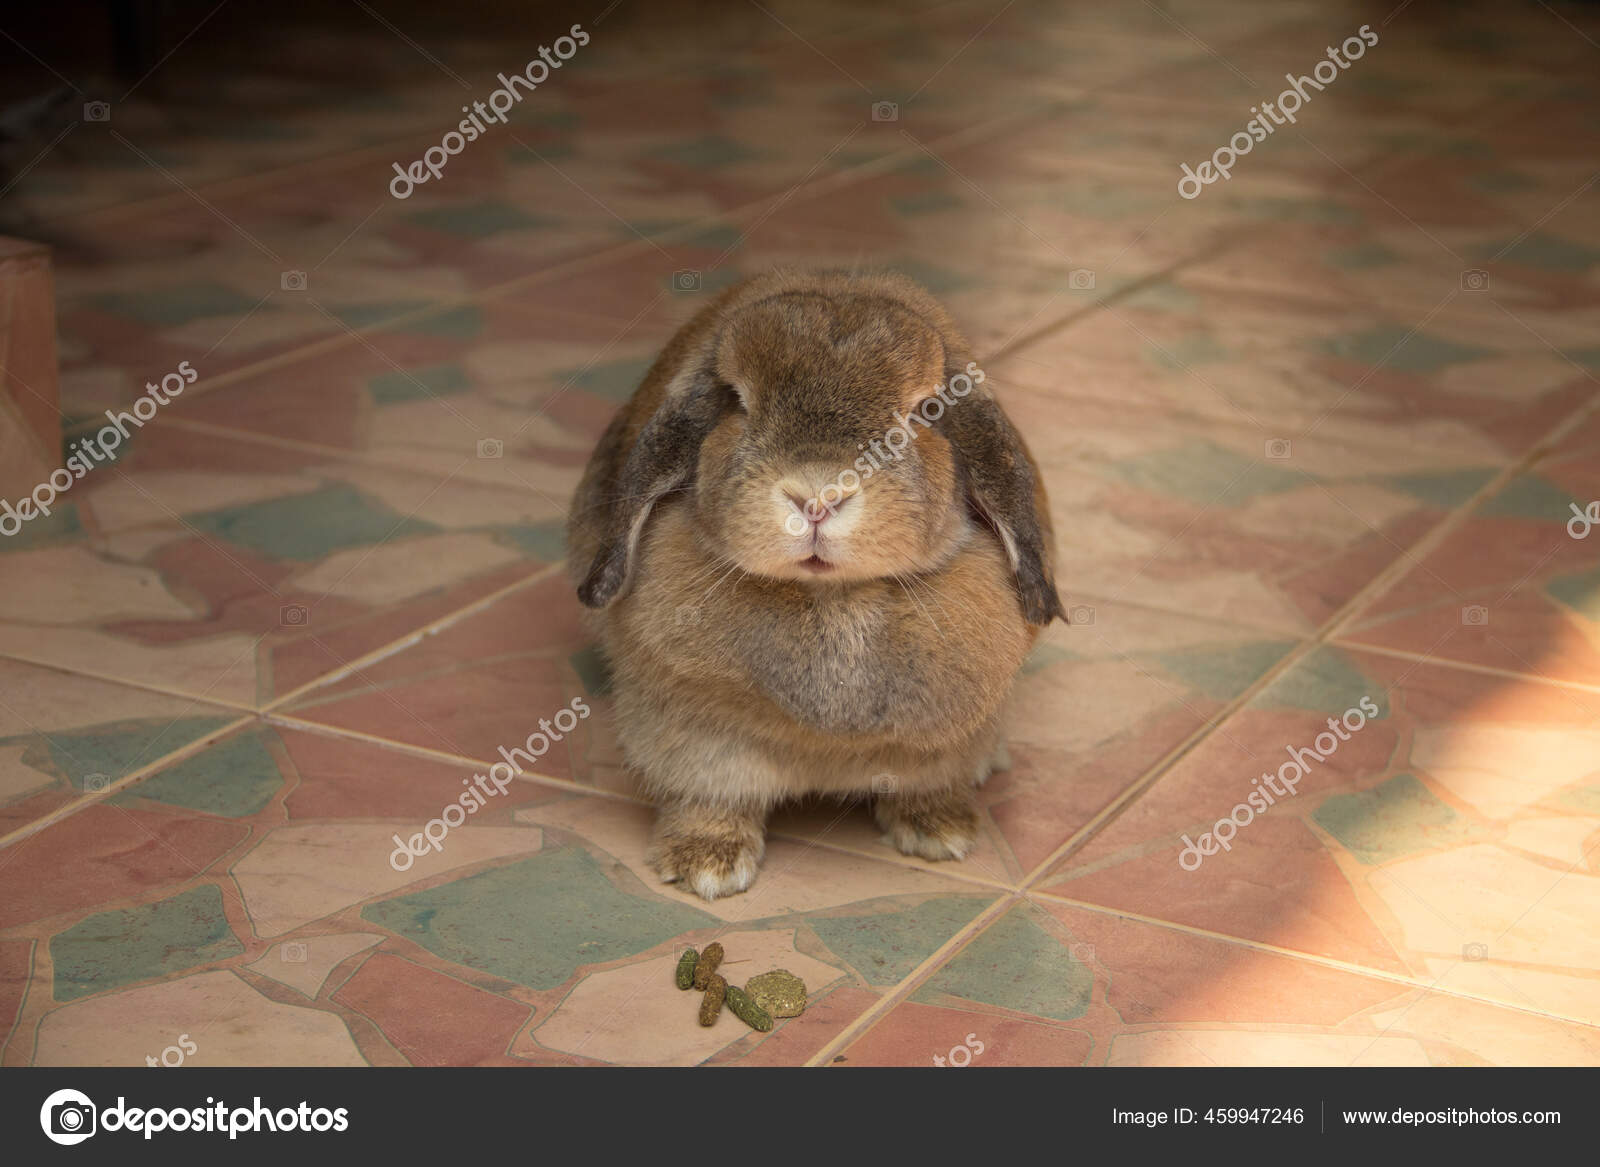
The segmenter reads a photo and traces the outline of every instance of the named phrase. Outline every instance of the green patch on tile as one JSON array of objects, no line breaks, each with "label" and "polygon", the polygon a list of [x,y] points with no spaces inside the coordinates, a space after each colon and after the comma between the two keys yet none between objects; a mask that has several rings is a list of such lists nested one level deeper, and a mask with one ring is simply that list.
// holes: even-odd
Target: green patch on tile
[{"label": "green patch on tile", "polygon": [[1571,273],[1582,273],[1600,261],[1600,251],[1577,242],[1536,232],[1520,239],[1487,244],[1479,250],[1481,258],[1501,263],[1537,268],[1542,270]]},{"label": "green patch on tile", "polygon": [[550,227],[558,222],[552,218],[531,214],[512,204],[490,200],[476,203],[436,208],[415,212],[408,217],[411,222],[427,229],[467,239],[482,239],[508,231]]},{"label": "green patch on tile", "polygon": [[1304,198],[1249,198],[1240,200],[1240,211],[1257,218],[1282,222],[1322,223],[1348,225],[1362,222],[1362,215],[1349,205],[1331,200]]},{"label": "green patch on tile", "polygon": [[218,886],[207,884],[162,901],[132,909],[95,914],[51,938],[49,946],[54,970],[53,992],[56,1000],[65,1001],[180,972],[241,954],[245,949],[229,928]]},{"label": "green patch on tile", "polygon": [[828,949],[857,970],[870,984],[885,986],[898,984],[993,901],[991,896],[951,896],[930,900],[907,909],[860,915],[812,917],[806,921]]},{"label": "green patch on tile", "polygon": [[496,543],[514,548],[523,554],[545,562],[557,561],[565,556],[565,523],[560,520],[550,520],[543,523],[515,525],[501,525],[482,529],[489,533]]},{"label": "green patch on tile", "polygon": [[1330,266],[1344,270],[1362,270],[1390,265],[1400,258],[1397,254],[1379,242],[1369,241],[1351,247],[1334,249],[1324,254],[1325,260]]},{"label": "green patch on tile", "polygon": [[[469,340],[479,336],[483,329],[483,311],[473,304],[426,314],[393,327],[394,331],[407,335],[436,336],[448,339]],[[367,303],[343,306],[335,310],[336,317],[352,328],[360,330],[374,328],[401,317],[426,309],[431,301],[402,300]]]},{"label": "green patch on tile", "polygon": [[1351,91],[1365,95],[1398,98],[1417,92],[1421,88],[1415,80],[1394,75],[1364,70],[1357,76],[1350,79]]},{"label": "green patch on tile", "polygon": [[0,751],[9,745],[26,743],[21,760],[28,767],[64,780],[81,793],[119,780],[132,771],[230,724],[232,717],[189,717],[176,719],[152,718],[120,721],[68,730],[52,730],[49,734],[31,733],[0,739]]},{"label": "green patch on tile", "polygon": [[1369,791],[1332,796],[1324,801],[1311,817],[1362,863],[1374,866],[1430,850],[1461,844],[1475,833],[1471,824],[1429,791],[1418,779],[1409,773],[1396,775]]},{"label": "green patch on tile", "polygon": [[[260,298],[244,295],[225,285],[203,282],[195,282],[159,288],[142,289],[137,292],[102,293],[90,297],[90,302],[107,311],[156,327],[175,328],[199,319],[222,316],[241,316],[255,309]],[[273,310],[271,305],[262,305],[261,311]]]},{"label": "green patch on tile", "polygon": [[1143,356],[1156,366],[1168,369],[1177,370],[1229,360],[1231,353],[1208,334],[1193,334],[1163,344],[1147,343],[1142,348]]},{"label": "green patch on tile", "polygon": [[1326,349],[1336,356],[1396,372],[1411,373],[1432,373],[1449,365],[1476,359],[1488,354],[1488,350],[1458,344],[1395,325],[1381,325],[1359,333],[1336,337],[1326,342]]},{"label": "green patch on tile", "polygon": [[930,156],[925,152],[921,152],[904,162],[894,167],[890,173],[898,175],[929,176],[942,176],[946,173],[944,167],[934,158]]},{"label": "green patch on tile", "polygon": [[1510,170],[1497,170],[1480,174],[1469,179],[1468,185],[1485,193],[1493,194],[1514,193],[1535,188],[1539,185],[1536,181],[1516,171]]},{"label": "green patch on tile", "polygon": [[1167,280],[1162,280],[1145,287],[1127,297],[1123,302],[1124,307],[1159,310],[1177,313],[1195,311],[1200,305],[1199,298],[1191,291]]},{"label": "green patch on tile", "polygon": [[612,676],[608,663],[597,647],[591,645],[571,655],[568,659],[584,688],[586,694],[598,697],[608,696],[612,690]]},{"label": "green patch on tile", "polygon": [[397,331],[413,335],[435,336],[455,340],[471,340],[481,335],[484,329],[484,318],[482,309],[475,305],[464,305],[435,313],[404,324]]},{"label": "green patch on tile", "polygon": [[1257,708],[1285,708],[1305,710],[1328,716],[1340,716],[1348,709],[1357,707],[1362,697],[1369,697],[1379,710],[1375,720],[1386,718],[1389,712],[1385,687],[1362,673],[1348,654],[1338,649],[1321,647],[1297,664],[1253,700],[1250,704]]},{"label": "green patch on tile", "polygon": [[0,553],[31,550],[72,539],[83,533],[76,504],[66,503],[55,505],[49,515],[36,515],[31,519],[22,521],[16,535],[0,536]]},{"label": "green patch on tile", "polygon": [[1066,183],[1052,193],[1044,204],[1076,216],[1106,221],[1117,221],[1129,218],[1146,216],[1151,205],[1150,200],[1132,192],[1126,185],[1096,180],[1091,182]]},{"label": "green patch on tile", "polygon": [[890,208],[899,216],[915,216],[949,210],[958,210],[965,205],[962,199],[947,191],[935,188],[920,193],[888,199]]},{"label": "green patch on tile", "polygon": [[436,525],[402,515],[348,486],[338,485],[287,497],[255,502],[186,516],[184,521],[201,530],[274,559],[312,562],[345,548],[373,545],[439,531]]},{"label": "green patch on tile", "polygon": [[1061,942],[1036,919],[1038,908],[1015,908],[978,936],[914,993],[911,1000],[938,1006],[948,996],[1066,1022],[1084,1015],[1090,1003],[1095,979],[1091,969],[1071,956]]},{"label": "green patch on tile", "polygon": [[1593,371],[1600,371],[1600,347],[1592,348],[1561,350],[1561,355],[1584,368]]},{"label": "green patch on tile", "polygon": [[1480,517],[1529,519],[1564,523],[1572,517],[1570,506],[1579,501],[1564,490],[1538,475],[1520,475],[1507,484],[1505,488],[1487,500],[1476,513]]},{"label": "green patch on tile", "polygon": [[1058,645],[1041,641],[1032,650],[1022,665],[1022,674],[1029,675],[1042,671],[1059,662],[1084,659],[1078,655]]},{"label": "green patch on tile", "polygon": [[566,140],[521,144],[517,144],[507,148],[502,156],[509,165],[542,165],[546,163],[561,162],[576,156],[577,150],[571,142]]},{"label": "green patch on tile", "polygon": [[632,957],[686,931],[719,925],[718,919],[683,902],[635,897],[617,889],[583,847],[570,846],[416,893],[372,904],[362,910],[362,918],[423,946],[443,959],[539,990],[555,989],[568,981],[581,966]]},{"label": "green patch on tile", "polygon": [[341,322],[353,329],[360,330],[368,329],[400,316],[419,311],[428,307],[430,301],[416,300],[395,300],[353,304],[338,306],[332,309],[334,316]]},{"label": "green patch on tile", "polygon": [[715,251],[721,253],[735,251],[740,247],[743,241],[743,233],[734,227],[723,225],[717,225],[696,232],[689,236],[675,241],[677,246]]},{"label": "green patch on tile", "polygon": [[973,286],[975,281],[957,272],[923,261],[908,258],[896,260],[890,266],[895,270],[917,282],[936,296],[944,296]]},{"label": "green patch on tile", "polygon": [[646,156],[652,159],[669,162],[696,170],[717,170],[752,160],[761,156],[734,139],[719,135],[706,135],[679,142],[652,150]]},{"label": "green patch on tile", "polygon": [[1292,642],[1275,640],[1193,647],[1155,655],[1155,659],[1189,688],[1212,700],[1224,702],[1236,697],[1284,657],[1293,646]]},{"label": "green patch on tile", "polygon": [[552,375],[561,386],[570,385],[613,401],[620,402],[628,400],[641,383],[653,362],[653,358],[606,362],[554,371]]},{"label": "green patch on tile", "polygon": [[472,383],[465,369],[459,364],[453,362],[419,369],[390,371],[373,377],[366,384],[377,405],[384,406],[456,394],[471,389]]},{"label": "green patch on tile", "polygon": [[1474,495],[1496,473],[1493,469],[1481,468],[1407,475],[1376,476],[1368,480],[1389,489],[1407,494],[1439,510],[1452,510]]},{"label": "green patch on tile", "polygon": [[1546,582],[1545,589],[1550,596],[1582,618],[1592,622],[1600,623],[1600,566],[1583,572],[1555,577]]},{"label": "green patch on tile", "polygon": [[1577,786],[1557,794],[1555,801],[1581,814],[1600,816],[1600,785]]},{"label": "green patch on tile", "polygon": [[124,806],[146,800],[236,819],[253,815],[267,806],[283,784],[283,777],[261,733],[253,732],[224,741],[139,782],[110,801]]},{"label": "green patch on tile", "polygon": [[1257,497],[1294,490],[1313,481],[1302,472],[1259,462],[1203,439],[1194,439],[1175,446],[1111,464],[1109,468],[1121,478],[1137,488],[1188,500],[1200,507],[1215,505],[1239,506]]}]

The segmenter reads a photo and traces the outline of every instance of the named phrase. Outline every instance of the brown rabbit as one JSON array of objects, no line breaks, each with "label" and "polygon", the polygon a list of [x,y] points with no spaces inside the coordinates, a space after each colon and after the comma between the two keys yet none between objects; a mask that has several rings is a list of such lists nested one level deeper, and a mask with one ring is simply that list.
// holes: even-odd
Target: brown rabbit
[{"label": "brown rabbit", "polygon": [[902,277],[778,271],[726,289],[676,334],[604,434],[577,489],[568,529],[571,570],[614,672],[617,724],[624,755],[660,808],[648,861],[666,882],[682,880],[706,900],[748,889],[764,852],[765,818],[776,803],[810,793],[873,793],[877,821],[900,851],[930,859],[962,858],[976,842],[975,790],[1000,752],[998,712],[1040,627],[1064,613],[1052,577],[1053,540],[1042,483],[1020,436],[989,393],[961,335],[932,296]]}]

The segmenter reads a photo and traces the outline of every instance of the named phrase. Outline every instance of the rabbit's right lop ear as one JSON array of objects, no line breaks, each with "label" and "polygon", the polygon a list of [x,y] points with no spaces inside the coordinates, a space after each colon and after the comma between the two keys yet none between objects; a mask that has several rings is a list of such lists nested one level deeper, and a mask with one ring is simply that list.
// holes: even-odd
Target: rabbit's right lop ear
[{"label": "rabbit's right lop ear", "polygon": [[944,430],[961,457],[968,497],[998,533],[1012,568],[1025,618],[1033,625],[1045,625],[1055,618],[1067,619],[1056,588],[1045,530],[1036,508],[1035,470],[1019,434],[989,393],[976,390],[944,415]]},{"label": "rabbit's right lop ear", "polygon": [[663,496],[689,482],[697,464],[700,447],[722,413],[724,399],[710,370],[699,370],[669,382],[661,404],[639,432],[631,448],[602,485],[602,501],[595,517],[601,531],[600,547],[577,593],[582,604],[592,608],[603,608],[615,598],[628,581],[637,544],[652,507]]}]

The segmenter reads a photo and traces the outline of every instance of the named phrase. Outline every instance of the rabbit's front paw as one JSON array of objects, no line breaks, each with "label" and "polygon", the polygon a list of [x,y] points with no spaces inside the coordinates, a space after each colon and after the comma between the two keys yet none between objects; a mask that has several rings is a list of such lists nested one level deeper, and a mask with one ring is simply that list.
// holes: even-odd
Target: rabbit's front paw
[{"label": "rabbit's front paw", "polygon": [[665,883],[683,882],[697,895],[708,901],[745,891],[753,882],[764,853],[764,829],[762,824],[726,819],[685,823],[686,815],[662,813],[646,860]]},{"label": "rabbit's front paw", "polygon": [[885,839],[903,853],[930,860],[963,859],[977,845],[978,815],[969,789],[933,795],[891,795],[880,797],[873,808],[876,820],[885,833]]}]

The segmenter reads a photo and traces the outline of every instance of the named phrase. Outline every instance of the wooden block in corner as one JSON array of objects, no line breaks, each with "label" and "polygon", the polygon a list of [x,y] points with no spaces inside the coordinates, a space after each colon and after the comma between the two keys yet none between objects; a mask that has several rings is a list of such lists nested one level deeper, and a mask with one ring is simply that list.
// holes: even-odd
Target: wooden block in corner
[{"label": "wooden block in corner", "polygon": [[0,497],[13,502],[30,492],[61,464],[62,443],[52,271],[49,248],[41,244],[0,236]]}]

